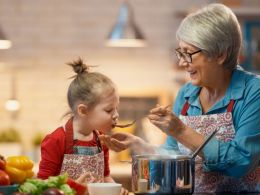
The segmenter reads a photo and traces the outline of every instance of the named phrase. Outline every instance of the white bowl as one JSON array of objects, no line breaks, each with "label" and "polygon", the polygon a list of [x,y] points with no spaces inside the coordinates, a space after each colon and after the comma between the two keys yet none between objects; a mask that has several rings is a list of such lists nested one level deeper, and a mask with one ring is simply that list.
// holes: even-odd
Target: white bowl
[{"label": "white bowl", "polygon": [[87,184],[88,188],[89,195],[120,195],[121,190],[122,186],[122,184],[116,183],[89,183]]}]

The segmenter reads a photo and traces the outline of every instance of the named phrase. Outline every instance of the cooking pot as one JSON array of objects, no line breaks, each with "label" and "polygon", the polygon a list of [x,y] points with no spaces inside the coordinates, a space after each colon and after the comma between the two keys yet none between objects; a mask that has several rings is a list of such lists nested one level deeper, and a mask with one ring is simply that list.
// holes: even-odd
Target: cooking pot
[{"label": "cooking pot", "polygon": [[159,195],[182,194],[191,194],[194,192],[195,172],[195,158],[200,151],[215,134],[218,130],[215,130],[208,136],[200,147],[191,155],[166,155],[154,154],[134,155],[132,158],[132,190],[135,194],[140,195],[147,195],[154,194]]},{"label": "cooking pot", "polygon": [[194,190],[194,183],[195,179],[194,175],[195,169],[195,160],[191,156],[185,155],[173,155],[175,156],[167,155],[148,154],[144,155],[137,155],[133,156],[132,163],[132,189],[135,194],[180,194],[178,193],[192,194]]}]

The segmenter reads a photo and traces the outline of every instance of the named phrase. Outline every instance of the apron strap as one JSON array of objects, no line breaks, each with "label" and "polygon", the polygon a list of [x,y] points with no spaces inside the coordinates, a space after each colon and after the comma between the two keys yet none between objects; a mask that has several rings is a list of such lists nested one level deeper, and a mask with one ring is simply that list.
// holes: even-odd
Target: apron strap
[{"label": "apron strap", "polygon": [[[186,116],[187,115],[187,111],[188,111],[190,105],[188,101],[186,101],[182,109],[181,114],[181,115]],[[232,112],[235,101],[234,99],[231,99],[227,107],[227,112]]]},{"label": "apron strap", "polygon": [[181,115],[186,116],[187,115],[187,111],[188,111],[190,105],[188,101],[186,101],[182,109],[181,114]]},{"label": "apron strap", "polygon": [[94,130],[93,129],[94,136],[95,134],[97,145],[98,151],[100,154],[103,150],[100,140],[98,136],[100,133],[98,131]]},{"label": "apron strap", "polygon": [[65,154],[73,154],[73,144],[74,146],[73,139],[73,131],[72,122],[72,118],[63,126],[65,133]]},{"label": "apron strap", "polygon": [[229,103],[227,108],[227,112],[232,112],[235,100],[234,102],[234,99],[231,99]]},{"label": "apron strap", "polygon": [[[71,154],[75,153],[73,151],[74,142],[73,133],[72,121],[72,118],[66,123],[65,127],[64,125],[63,127],[65,131],[65,154]],[[99,137],[98,138],[99,132],[95,130],[93,130],[94,136],[95,134],[97,144],[98,152],[101,153],[103,151],[101,143]]]}]

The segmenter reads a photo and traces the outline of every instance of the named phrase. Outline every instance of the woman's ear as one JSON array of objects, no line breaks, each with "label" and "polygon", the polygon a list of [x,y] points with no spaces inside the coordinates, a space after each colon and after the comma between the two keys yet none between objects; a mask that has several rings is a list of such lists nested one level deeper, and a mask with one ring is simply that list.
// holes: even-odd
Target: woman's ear
[{"label": "woman's ear", "polygon": [[77,107],[77,111],[79,116],[82,116],[87,114],[88,107],[84,104],[79,104]]},{"label": "woman's ear", "polygon": [[223,64],[227,57],[227,52],[224,53],[217,58],[217,61],[219,65],[223,65]]}]

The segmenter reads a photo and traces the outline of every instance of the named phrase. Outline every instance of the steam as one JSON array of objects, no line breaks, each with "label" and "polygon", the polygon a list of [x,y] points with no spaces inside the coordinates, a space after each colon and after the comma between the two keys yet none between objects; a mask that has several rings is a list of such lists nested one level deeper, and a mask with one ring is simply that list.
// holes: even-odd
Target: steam
[{"label": "steam", "polygon": [[163,146],[159,146],[161,147],[157,147],[155,150],[155,154],[159,155],[168,156],[172,156],[179,155],[180,153],[179,149],[178,148]]}]

